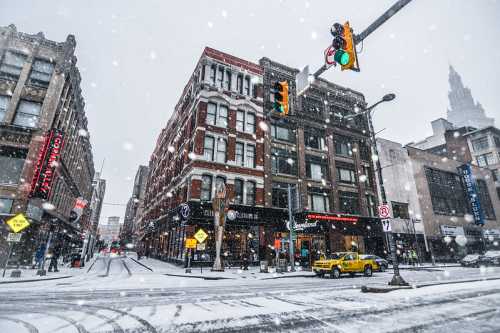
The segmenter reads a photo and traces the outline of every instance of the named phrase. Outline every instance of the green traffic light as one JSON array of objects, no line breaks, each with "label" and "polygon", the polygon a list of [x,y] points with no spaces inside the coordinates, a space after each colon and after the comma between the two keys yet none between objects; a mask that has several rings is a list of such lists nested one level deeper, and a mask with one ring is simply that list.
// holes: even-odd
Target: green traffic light
[{"label": "green traffic light", "polygon": [[334,59],[336,62],[342,65],[345,65],[349,63],[350,57],[348,53],[341,49],[340,49],[335,52]]}]

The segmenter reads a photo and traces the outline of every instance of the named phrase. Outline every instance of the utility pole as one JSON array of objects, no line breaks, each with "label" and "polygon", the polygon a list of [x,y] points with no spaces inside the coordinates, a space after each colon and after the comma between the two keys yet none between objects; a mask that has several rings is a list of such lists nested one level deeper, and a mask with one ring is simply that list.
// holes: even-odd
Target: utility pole
[{"label": "utility pole", "polygon": [[292,193],[290,184],[288,184],[288,208],[289,232],[289,258],[291,266],[291,271],[294,272],[295,270],[295,264],[294,260],[295,252],[294,243],[295,223],[292,210],[292,199],[291,195]]},{"label": "utility pole", "polygon": [[[399,0],[385,12],[371,24],[362,32],[358,35],[354,35],[354,46],[361,42],[373,32],[390,18],[394,15],[412,0]],[[313,74],[316,79],[324,72],[328,69],[328,65],[324,64]]]},{"label": "utility pole", "polygon": [[[378,157],[379,156],[376,141],[375,134],[372,121],[371,111],[379,102],[373,106],[367,109],[366,115],[368,120],[370,136],[371,137],[372,149],[375,156],[377,156],[376,161],[377,174],[378,174],[380,190],[382,202],[384,205],[387,204],[387,199],[384,185],[380,160]],[[394,274],[392,279],[389,283],[389,285],[400,286],[404,286],[409,284],[400,276],[399,267],[397,255],[397,251],[395,242],[392,231],[387,232],[393,265]]]}]

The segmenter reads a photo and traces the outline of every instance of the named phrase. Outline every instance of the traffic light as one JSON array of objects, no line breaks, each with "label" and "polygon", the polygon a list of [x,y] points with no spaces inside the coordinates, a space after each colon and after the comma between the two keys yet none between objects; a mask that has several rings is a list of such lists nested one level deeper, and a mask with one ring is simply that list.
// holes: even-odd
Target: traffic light
[{"label": "traffic light", "polygon": [[279,81],[275,83],[274,96],[274,110],[278,112],[283,116],[287,116],[289,112],[289,85],[287,81]]},{"label": "traffic light", "polygon": [[343,70],[350,69],[354,69],[354,66],[357,60],[356,58],[356,54],[354,41],[351,29],[348,21],[343,26],[343,36],[345,41],[345,45],[344,50],[349,56],[348,60],[346,64],[341,64],[341,69]]},{"label": "traffic light", "polygon": [[335,62],[343,66],[347,65],[351,61],[350,56],[348,52],[346,52],[347,42],[345,38],[345,30],[344,26],[336,22],[331,28],[331,33],[333,37],[332,45],[335,50],[334,58]]}]

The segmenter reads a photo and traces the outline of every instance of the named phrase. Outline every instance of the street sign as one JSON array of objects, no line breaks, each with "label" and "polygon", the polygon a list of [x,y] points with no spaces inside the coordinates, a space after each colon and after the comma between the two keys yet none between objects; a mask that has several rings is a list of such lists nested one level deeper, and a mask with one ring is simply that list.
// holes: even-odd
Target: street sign
[{"label": "street sign", "polygon": [[10,242],[20,242],[22,234],[20,233],[9,233],[7,237],[7,241]]},{"label": "street sign", "polygon": [[195,234],[194,237],[199,243],[203,243],[205,241],[208,236],[206,232],[205,233],[203,229],[199,229]]},{"label": "street sign", "polygon": [[204,251],[206,248],[206,244],[204,243],[200,243],[202,244],[197,244],[196,246],[196,250],[200,251]]},{"label": "street sign", "polygon": [[7,224],[14,233],[18,233],[26,228],[30,225],[29,221],[26,219],[22,213],[19,214],[6,221]]},{"label": "street sign", "polygon": [[324,52],[325,61],[325,65],[326,69],[330,68],[332,66],[336,66],[336,63],[334,59],[335,51],[335,50],[332,45],[331,45],[327,47]]},{"label": "street sign", "polygon": [[186,219],[189,217],[190,212],[190,208],[188,204],[184,203],[180,205],[180,213],[183,218]]},{"label": "street sign", "polygon": [[385,232],[391,232],[392,230],[391,226],[390,221],[389,219],[384,219],[382,220],[381,220],[384,233]]},{"label": "street sign", "polygon": [[197,242],[196,239],[192,238],[188,238],[187,240],[186,238],[185,246],[186,248],[195,249],[196,247]]},{"label": "street sign", "polygon": [[378,206],[378,209],[379,217],[383,219],[386,219],[390,217],[390,212],[389,205],[385,204],[381,204],[383,205]]}]

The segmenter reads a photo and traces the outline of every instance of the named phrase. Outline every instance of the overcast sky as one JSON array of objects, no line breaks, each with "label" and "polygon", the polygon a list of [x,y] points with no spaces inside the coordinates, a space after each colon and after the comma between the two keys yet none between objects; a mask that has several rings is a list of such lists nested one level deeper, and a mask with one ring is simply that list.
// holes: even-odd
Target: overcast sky
[{"label": "overcast sky", "polygon": [[[309,64],[313,71],[322,64],[323,51],[331,41],[329,30],[332,23],[349,20],[355,32],[359,33],[396,0],[322,1],[264,0],[245,1],[83,0],[78,1],[52,0],[0,1],[0,25],[15,24],[19,31],[30,33],[44,32],[47,39],[63,42],[68,34],[76,35],[78,64],[82,74],[82,89],[85,100],[95,164],[98,170],[105,157],[103,176],[107,181],[106,202],[125,204],[131,194],[134,176],[139,164],[147,165],[159,132],[166,123],[204,47],[209,46],[254,62],[265,56],[298,69]],[[452,64],[462,76],[465,85],[471,88],[473,96],[482,103],[488,115],[496,118],[497,126],[500,119],[500,0],[414,0],[365,40],[360,58],[361,73],[332,68],[322,77],[362,92],[370,104],[389,92],[397,93],[397,100],[379,107],[374,119],[376,130],[385,129],[380,136],[404,143],[421,139],[431,134],[430,121],[439,117],[446,117],[448,84],[448,65]],[[124,216],[125,206],[104,205],[100,221],[112,215]]]}]

